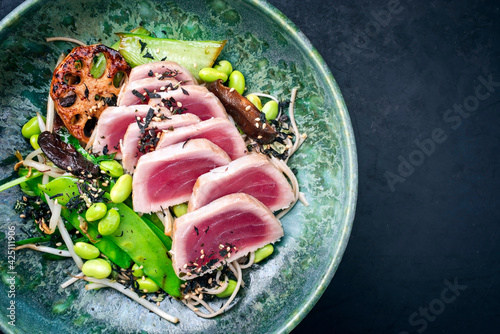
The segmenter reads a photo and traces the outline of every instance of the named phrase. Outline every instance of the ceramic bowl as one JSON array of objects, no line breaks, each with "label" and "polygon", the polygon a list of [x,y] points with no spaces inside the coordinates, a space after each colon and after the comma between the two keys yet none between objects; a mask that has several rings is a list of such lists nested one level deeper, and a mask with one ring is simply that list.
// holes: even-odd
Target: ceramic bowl
[{"label": "ceramic bowl", "polygon": [[[33,229],[15,214],[13,206],[21,194],[17,188],[0,193],[0,238],[2,242],[0,298],[0,328],[7,333],[253,333],[290,332],[311,309],[328,285],[338,266],[347,243],[354,215],[357,190],[357,165],[354,138],[348,113],[336,82],[321,57],[301,32],[280,12],[264,1],[194,0],[163,1],[147,0],[79,0],[65,1],[37,0],[25,2],[0,22],[0,168],[4,181],[13,176],[14,154],[16,149],[25,154],[31,150],[19,129],[37,111],[45,111],[51,77],[58,56],[75,46],[65,42],[46,42],[45,37],[60,36],[74,37],[89,44],[100,42],[111,46],[116,40],[115,32],[129,31],[141,24],[159,37],[182,39],[228,39],[220,59],[227,59],[247,77],[247,90],[269,93],[284,100],[289,99],[292,88],[297,87],[296,117],[301,133],[308,133],[306,142],[290,161],[309,205],[298,204],[282,220],[286,236],[277,244],[275,252],[268,260],[245,271],[244,278],[246,285],[228,311],[217,319],[200,319],[177,300],[165,300],[160,307],[181,320],[175,325],[167,322],[116,292],[108,290],[84,291],[82,281],[64,290],[58,286],[78,271],[71,261],[47,261],[34,251],[17,251],[14,268],[9,268],[7,253],[8,228],[14,228],[16,240],[26,238]],[[5,309],[15,300],[15,327],[10,325]],[[8,295],[13,288],[16,296]]]}]

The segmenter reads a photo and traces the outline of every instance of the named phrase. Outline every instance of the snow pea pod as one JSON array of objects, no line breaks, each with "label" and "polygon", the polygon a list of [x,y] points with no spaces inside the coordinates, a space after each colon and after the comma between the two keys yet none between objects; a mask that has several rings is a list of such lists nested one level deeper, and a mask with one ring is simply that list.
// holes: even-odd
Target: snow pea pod
[{"label": "snow pea pod", "polygon": [[122,203],[108,203],[108,209],[114,208],[120,213],[121,217],[120,225],[116,231],[108,237],[112,240],[128,254],[136,264],[143,267],[144,274],[150,278],[162,288],[166,292],[172,296],[177,298],[181,297],[180,286],[182,282],[176,275],[172,266],[172,262],[168,254],[167,248],[146,223],[130,208]]},{"label": "snow pea pod", "polygon": [[171,250],[172,240],[171,238],[166,235],[164,231],[163,231],[149,219],[143,216],[142,215],[142,219],[149,227],[162,242],[169,251]]},{"label": "snow pea pod", "polygon": [[[88,224],[87,229],[87,234],[91,237],[90,243],[97,247],[101,253],[105,255],[114,263],[123,268],[129,268],[132,262],[130,256],[124,251],[112,240],[109,237],[103,236],[100,238],[96,238],[99,233],[97,227],[91,224]],[[80,228],[80,222],[78,218],[79,214],[75,211],[71,212],[67,209],[63,208],[61,215],[83,234],[83,232]]]},{"label": "snow pea pod", "polygon": [[57,197],[58,203],[62,205],[66,205],[71,198],[75,196],[80,195],[80,192],[77,185],[78,179],[74,177],[70,176],[62,176],[51,181],[44,185],[40,184],[39,183],[38,187],[41,191],[51,197],[58,195]]}]

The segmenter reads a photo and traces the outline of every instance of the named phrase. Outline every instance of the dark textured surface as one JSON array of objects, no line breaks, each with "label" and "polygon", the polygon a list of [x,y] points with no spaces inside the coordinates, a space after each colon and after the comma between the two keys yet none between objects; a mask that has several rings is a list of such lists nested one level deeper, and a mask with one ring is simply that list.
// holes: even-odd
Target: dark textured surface
[{"label": "dark textured surface", "polygon": [[[495,192],[500,184],[499,166],[500,130],[499,102],[500,98],[500,5],[495,1],[439,1],[419,2],[379,0],[362,1],[272,0],[271,2],[299,27],[323,56],[342,90],[355,130],[359,161],[359,195],[357,213],[350,241],[341,264],[329,287],[314,309],[293,332],[296,333],[328,332],[341,333],[497,333],[500,322],[500,294],[497,290],[500,282],[500,215],[496,209],[500,204]],[[2,17],[20,2],[4,1],[0,4]],[[483,86],[489,80],[498,83]],[[408,161],[412,161],[416,167],[410,167]],[[434,144],[429,143],[434,133]]]}]

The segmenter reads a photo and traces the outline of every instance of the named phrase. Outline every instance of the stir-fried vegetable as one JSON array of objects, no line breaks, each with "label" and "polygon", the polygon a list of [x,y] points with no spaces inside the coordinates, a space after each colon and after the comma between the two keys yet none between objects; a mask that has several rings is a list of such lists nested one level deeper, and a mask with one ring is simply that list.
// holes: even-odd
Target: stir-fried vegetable
[{"label": "stir-fried vegetable", "polygon": [[211,67],[222,50],[227,40],[219,41],[185,41],[170,39],[157,38],[138,34],[124,33],[116,33],[120,38],[120,44],[119,51],[132,67],[156,61],[167,60],[176,62],[188,69],[194,75],[196,79],[200,79],[196,68],[200,68]]}]

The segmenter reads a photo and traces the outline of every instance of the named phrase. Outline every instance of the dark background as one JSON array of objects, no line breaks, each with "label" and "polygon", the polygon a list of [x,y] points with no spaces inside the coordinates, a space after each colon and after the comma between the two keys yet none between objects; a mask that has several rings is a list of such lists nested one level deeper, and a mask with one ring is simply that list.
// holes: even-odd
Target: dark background
[{"label": "dark background", "polygon": [[[499,161],[500,139],[500,1],[323,0],[271,0],[273,4],[293,21],[305,34],[327,62],[340,87],[349,110],[356,138],[359,162],[359,196],[352,234],[342,262],[330,285],[316,306],[292,333],[500,333],[500,325],[500,220],[498,192],[500,185]],[[0,19],[22,1],[0,0]]]}]

